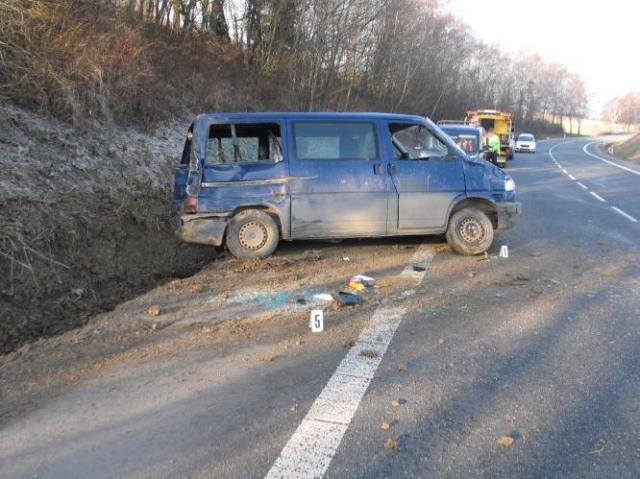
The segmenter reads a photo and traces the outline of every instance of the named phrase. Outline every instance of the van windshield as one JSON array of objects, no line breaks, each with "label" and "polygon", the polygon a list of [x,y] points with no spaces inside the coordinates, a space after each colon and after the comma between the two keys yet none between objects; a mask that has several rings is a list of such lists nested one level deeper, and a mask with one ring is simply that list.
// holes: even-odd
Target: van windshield
[{"label": "van windshield", "polygon": [[449,134],[449,135],[459,148],[468,154],[474,154],[478,153],[479,149],[479,144],[478,137],[470,134]]}]

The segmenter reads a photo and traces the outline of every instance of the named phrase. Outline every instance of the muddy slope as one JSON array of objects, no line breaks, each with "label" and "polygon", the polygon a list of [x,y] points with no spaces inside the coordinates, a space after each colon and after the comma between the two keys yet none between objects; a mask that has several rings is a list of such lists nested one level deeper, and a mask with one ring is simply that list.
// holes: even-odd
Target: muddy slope
[{"label": "muddy slope", "polygon": [[92,313],[107,309],[166,278],[188,274],[216,255],[211,249],[181,244],[173,235],[170,214],[171,180],[172,168],[180,154],[186,123],[178,122],[160,129],[153,135],[145,135],[129,129],[89,129],[82,131],[7,105],[0,108],[0,352],[7,352],[35,338],[54,335],[81,325]]}]

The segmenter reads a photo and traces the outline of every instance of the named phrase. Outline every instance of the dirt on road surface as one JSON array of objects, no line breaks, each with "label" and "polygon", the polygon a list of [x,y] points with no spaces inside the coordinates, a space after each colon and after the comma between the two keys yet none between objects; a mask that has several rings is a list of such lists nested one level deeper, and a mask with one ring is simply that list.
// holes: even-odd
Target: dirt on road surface
[{"label": "dirt on road surface", "polygon": [[[516,228],[498,234],[487,258],[454,255],[440,237],[352,240],[336,244],[316,242],[281,243],[274,257],[259,261],[242,261],[220,256],[192,277],[175,279],[92,319],[80,329],[36,342],[1,359],[0,477],[263,477],[279,463],[280,471],[310,464],[323,470],[325,477],[636,477],[640,474],[638,398],[640,361],[640,244],[637,240],[640,201],[629,192],[638,191],[634,164],[598,160],[591,140],[541,141],[537,154],[518,154],[509,164],[525,214]],[[318,300],[316,294],[338,294],[357,273],[374,277],[375,285],[360,292],[362,303],[352,306]],[[360,338],[372,322],[395,308],[404,311],[385,345]],[[356,348],[361,363],[377,363],[375,374],[335,375]],[[352,413],[344,422],[318,421],[325,429],[306,430],[311,412],[323,409],[336,416],[350,406]],[[325,332],[312,334],[308,323],[311,309],[324,310]],[[432,258],[419,282],[415,278],[414,259],[428,250]],[[324,394],[338,383],[342,397]],[[366,379],[368,384],[358,397],[353,390]],[[497,257],[502,245],[508,246],[508,258]],[[313,440],[328,446],[317,455]],[[301,436],[304,440],[287,449],[289,442]]]},{"label": "dirt on road surface", "polygon": [[[84,327],[50,339],[42,339],[1,358],[3,403],[1,416],[5,418],[26,407],[36,407],[40,401],[64,392],[71,386],[90,379],[110,367],[131,367],[146,362],[164,362],[182,354],[212,353],[223,356],[248,341],[254,343],[260,360],[271,361],[285,349],[301,344],[302,338],[307,336],[309,309],[316,307],[326,310],[329,333],[316,338],[321,341],[345,334],[345,345],[360,327],[362,319],[385,298],[404,286],[395,273],[417,247],[419,239],[404,238],[398,244],[393,240],[382,240],[368,244],[357,241],[348,241],[341,245],[303,242],[283,246],[275,256],[262,260],[238,260],[226,257],[215,261],[192,277],[174,280],[91,320]],[[375,285],[360,292],[348,289],[349,279],[358,273],[375,277]],[[356,293],[361,301],[357,306],[346,305],[338,300],[340,291]],[[336,299],[326,302],[313,296],[322,293],[331,295]],[[259,347],[262,342],[270,347]]]}]

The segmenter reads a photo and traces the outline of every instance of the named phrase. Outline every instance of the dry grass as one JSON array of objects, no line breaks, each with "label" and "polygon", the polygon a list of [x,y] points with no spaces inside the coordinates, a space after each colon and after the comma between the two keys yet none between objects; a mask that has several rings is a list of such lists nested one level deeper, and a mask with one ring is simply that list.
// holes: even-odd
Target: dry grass
[{"label": "dry grass", "polygon": [[55,1],[25,0],[6,0],[0,3],[0,97],[38,112],[52,115],[78,125],[87,121],[132,124],[147,128],[172,116],[194,109],[234,106],[242,108],[246,80],[229,95],[232,78],[243,77],[238,70],[242,64],[238,50],[228,45],[222,46],[206,35],[184,36],[153,25],[131,26],[120,16],[120,12],[108,3],[100,0],[59,0]]}]

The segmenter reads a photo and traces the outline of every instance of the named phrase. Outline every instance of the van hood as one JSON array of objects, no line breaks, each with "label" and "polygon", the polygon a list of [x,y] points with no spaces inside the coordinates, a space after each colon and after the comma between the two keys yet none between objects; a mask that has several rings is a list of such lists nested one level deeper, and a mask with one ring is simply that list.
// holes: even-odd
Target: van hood
[{"label": "van hood", "polygon": [[498,199],[503,199],[505,194],[509,193],[513,194],[513,192],[505,192],[505,182],[512,178],[501,169],[489,162],[483,159],[471,159],[467,157],[462,161],[463,165],[467,193],[471,193],[479,191],[488,192]]}]

